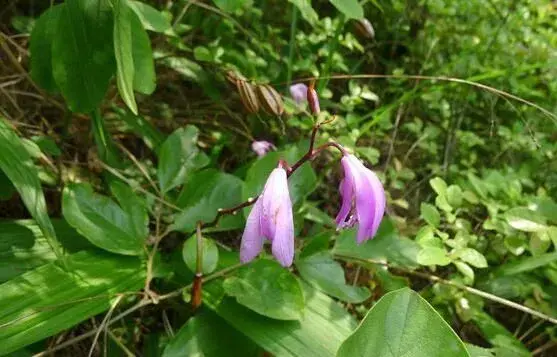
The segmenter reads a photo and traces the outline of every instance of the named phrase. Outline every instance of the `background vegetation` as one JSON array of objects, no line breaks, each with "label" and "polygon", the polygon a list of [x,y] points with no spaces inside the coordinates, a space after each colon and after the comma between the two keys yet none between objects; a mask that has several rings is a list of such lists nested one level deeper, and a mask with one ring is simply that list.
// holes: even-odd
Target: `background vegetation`
[{"label": "background vegetation", "polygon": [[[76,0],[56,1],[6,0],[0,11],[0,355],[26,356],[30,355],[251,356],[556,356],[557,350],[557,137],[557,7],[548,0],[427,1],[415,0],[308,0],[272,1]],[[257,194],[280,157],[292,164],[306,152],[313,125],[336,117],[318,131],[317,143],[336,140],[351,150],[379,175],[388,194],[387,214],[375,239],[356,246],[353,230],[336,232],[332,218],[340,204],[337,188],[341,173],[337,154],[332,151],[301,167],[289,180],[297,231],[295,267],[285,270],[266,255],[247,265],[238,264],[238,247],[247,211],[240,210],[212,225],[219,209],[232,207]],[[316,79],[322,112],[316,119],[290,98],[289,84]],[[257,139],[275,143],[278,150],[258,159],[249,146]],[[254,100],[248,93],[267,89],[277,107],[269,106],[261,94]],[[196,223],[202,221],[203,249],[197,250]],[[194,276],[195,270],[203,272],[202,296]],[[360,26],[362,17],[370,21],[373,31]]]}]

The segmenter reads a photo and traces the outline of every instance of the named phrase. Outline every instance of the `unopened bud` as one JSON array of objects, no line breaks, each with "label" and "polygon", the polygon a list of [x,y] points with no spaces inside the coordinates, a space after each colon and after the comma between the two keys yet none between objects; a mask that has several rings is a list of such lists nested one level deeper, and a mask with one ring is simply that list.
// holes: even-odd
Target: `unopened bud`
[{"label": "unopened bud", "polygon": [[259,100],[265,112],[279,116],[284,112],[284,106],[282,98],[280,94],[271,86],[266,84],[263,84],[256,87]]},{"label": "unopened bud", "polygon": [[310,110],[312,114],[317,115],[320,113],[320,106],[318,97],[317,93],[314,88],[314,83],[312,82],[308,88],[307,91],[307,98],[309,105]]}]

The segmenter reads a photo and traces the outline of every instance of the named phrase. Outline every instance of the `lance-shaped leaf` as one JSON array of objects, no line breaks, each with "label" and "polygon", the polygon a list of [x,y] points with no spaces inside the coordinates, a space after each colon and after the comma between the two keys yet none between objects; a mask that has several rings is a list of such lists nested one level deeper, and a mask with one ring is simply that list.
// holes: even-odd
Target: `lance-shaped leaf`
[{"label": "lance-shaped leaf", "polygon": [[3,119],[4,118],[0,118],[0,169],[9,179],[20,195],[26,207],[31,215],[37,222],[46,238],[56,255],[60,258],[63,254],[48,214],[44,196],[37,170],[22,141]]}]

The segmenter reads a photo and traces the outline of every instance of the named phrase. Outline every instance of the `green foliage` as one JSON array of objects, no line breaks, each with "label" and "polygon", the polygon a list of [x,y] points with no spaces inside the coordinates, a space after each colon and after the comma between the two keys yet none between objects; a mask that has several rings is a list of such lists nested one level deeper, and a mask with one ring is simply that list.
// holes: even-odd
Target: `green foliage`
[{"label": "green foliage", "polygon": [[[361,324],[349,338],[341,345],[337,357],[360,356],[400,356],[405,355],[418,357],[423,356],[460,356],[465,357],[469,355],[463,343],[450,327],[434,309],[422,298],[416,293],[408,289],[401,289],[387,294],[380,299],[367,314]],[[428,333],[423,333],[426,328]]]},{"label": "green foliage", "polygon": [[277,262],[265,259],[261,259],[245,268],[236,276],[227,278],[224,282],[223,287],[227,294],[236,298],[239,304],[243,305],[260,314],[274,319],[283,320],[298,320],[302,318],[304,311],[304,295],[299,280],[288,271],[282,268]]},{"label": "green foliage", "polygon": [[[214,271],[217,267],[219,256],[218,249],[215,243],[211,239],[203,238],[202,236],[202,252],[201,256],[202,266],[202,274],[208,274]],[[197,272],[197,240],[195,236],[191,236],[184,244],[182,254],[185,263],[192,272]]]}]

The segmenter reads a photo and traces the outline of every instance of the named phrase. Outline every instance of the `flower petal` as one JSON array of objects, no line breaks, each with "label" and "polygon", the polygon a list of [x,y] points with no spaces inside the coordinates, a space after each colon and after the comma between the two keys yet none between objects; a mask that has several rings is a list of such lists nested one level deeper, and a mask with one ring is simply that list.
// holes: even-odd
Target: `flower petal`
[{"label": "flower petal", "polygon": [[252,260],[261,252],[263,245],[263,238],[260,225],[261,205],[261,198],[257,200],[247,219],[246,226],[242,236],[240,251],[240,259],[243,264]]},{"label": "flower petal", "polygon": [[292,208],[292,204],[288,192],[288,188],[287,184],[285,188],[286,194],[281,197],[281,201],[278,206],[278,209],[274,217],[276,226],[275,230],[275,234],[272,241],[272,252],[275,258],[279,261],[282,266],[287,267],[291,266],[294,258],[294,229]]},{"label": "flower petal", "polygon": [[382,184],[374,172],[366,168],[366,175],[371,187],[375,205],[374,210],[374,217],[373,222],[367,235],[369,240],[374,237],[378,229],[384,214],[386,203],[386,198],[384,189]]},{"label": "flower petal", "polygon": [[290,93],[292,97],[296,103],[298,105],[305,101],[306,100],[307,92],[307,85],[303,83],[298,83],[291,86],[290,87]]},{"label": "flower petal", "polygon": [[339,188],[340,193],[342,200],[341,208],[336,218],[337,228],[342,228],[346,227],[346,220],[352,209],[352,205],[354,190],[354,186],[353,184],[354,180],[350,165],[344,157],[341,160],[344,170],[344,178],[341,182]]},{"label": "flower petal", "polygon": [[261,198],[262,200],[261,227],[263,235],[267,238],[272,241],[275,235],[276,222],[277,218],[276,216],[280,206],[284,200],[285,196],[289,198],[287,178],[286,171],[282,168],[276,168],[271,173],[267,181]]}]

